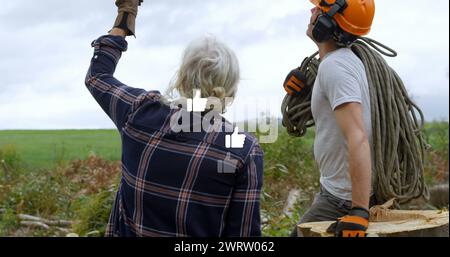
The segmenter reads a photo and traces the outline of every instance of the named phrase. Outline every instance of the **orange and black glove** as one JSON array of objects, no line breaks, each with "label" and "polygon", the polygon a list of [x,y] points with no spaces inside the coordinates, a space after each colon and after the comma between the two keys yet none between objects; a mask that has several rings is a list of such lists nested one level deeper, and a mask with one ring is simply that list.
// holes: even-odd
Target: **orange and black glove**
[{"label": "orange and black glove", "polygon": [[333,234],[337,237],[367,237],[366,232],[368,228],[369,224],[369,211],[363,208],[353,208],[348,215],[342,218],[338,219],[338,221],[330,226],[327,232]]},{"label": "orange and black glove", "polygon": [[290,95],[294,96],[298,96],[308,94],[310,89],[307,85],[306,82],[307,80],[305,75],[301,72],[300,68],[299,68],[292,70],[287,77],[283,85],[286,92]]}]

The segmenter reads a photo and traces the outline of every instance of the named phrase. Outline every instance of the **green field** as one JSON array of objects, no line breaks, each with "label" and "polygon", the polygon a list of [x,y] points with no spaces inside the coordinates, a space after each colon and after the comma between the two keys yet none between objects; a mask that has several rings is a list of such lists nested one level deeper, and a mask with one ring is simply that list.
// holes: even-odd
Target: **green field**
[{"label": "green field", "polygon": [[[17,215],[23,213],[48,218],[68,219],[74,222],[69,231],[84,236],[101,236],[106,225],[120,176],[120,136],[115,130],[69,130],[65,131],[0,131],[0,236],[63,236],[67,234],[54,229],[47,230],[38,228],[24,229]],[[265,153],[265,163],[264,186],[261,201],[261,210],[264,236],[288,236],[301,215],[306,211],[319,187],[319,173],[313,159],[312,148],[314,133],[313,129],[303,138],[292,138],[282,128],[276,143],[262,146]],[[449,126],[448,122],[435,122],[426,124],[425,136],[431,148],[427,153],[425,170],[426,180],[429,185],[448,183],[448,144]],[[295,189],[299,191],[299,196],[290,216],[284,212],[289,192]]]},{"label": "green field", "polygon": [[21,159],[22,163],[30,168],[52,168],[65,162],[77,159],[85,159],[91,154],[100,156],[107,160],[119,160],[121,151],[120,146],[120,138],[119,133],[115,130],[63,130],[59,131],[0,131],[0,149],[11,148],[15,149],[18,153]]}]

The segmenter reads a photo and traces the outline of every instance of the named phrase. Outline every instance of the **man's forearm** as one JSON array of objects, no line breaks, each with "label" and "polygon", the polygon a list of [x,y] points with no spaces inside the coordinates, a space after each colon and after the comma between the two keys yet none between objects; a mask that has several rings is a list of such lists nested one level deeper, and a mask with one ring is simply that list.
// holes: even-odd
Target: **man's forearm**
[{"label": "man's forearm", "polygon": [[358,139],[349,141],[349,165],[350,173],[352,184],[352,191],[353,207],[359,207],[369,209],[370,200],[372,189],[372,181],[371,152],[369,143],[366,137],[362,136]]}]

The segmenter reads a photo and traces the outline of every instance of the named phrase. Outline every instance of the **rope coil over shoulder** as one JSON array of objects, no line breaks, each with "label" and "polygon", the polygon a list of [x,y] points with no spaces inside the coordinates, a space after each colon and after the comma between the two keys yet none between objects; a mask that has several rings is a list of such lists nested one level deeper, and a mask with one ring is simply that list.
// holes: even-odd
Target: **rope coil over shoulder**
[{"label": "rope coil over shoulder", "polygon": [[[376,178],[373,185],[378,203],[383,203],[395,197],[402,204],[421,197],[429,198],[429,193],[424,180],[424,166],[426,143],[422,132],[424,125],[424,115],[420,108],[411,100],[401,79],[398,75],[387,63],[379,53],[391,57],[396,57],[397,53],[392,49],[372,39],[360,37],[351,47],[353,51],[361,60],[365,67],[368,79],[371,102],[371,115],[373,131],[373,147]],[[282,103],[283,125],[291,136],[302,137],[307,133],[307,129],[315,125],[311,110],[312,89],[309,94],[300,96],[287,95]],[[317,75],[320,62],[316,57],[317,52],[303,61],[300,69],[306,76],[306,84],[312,88]]]}]

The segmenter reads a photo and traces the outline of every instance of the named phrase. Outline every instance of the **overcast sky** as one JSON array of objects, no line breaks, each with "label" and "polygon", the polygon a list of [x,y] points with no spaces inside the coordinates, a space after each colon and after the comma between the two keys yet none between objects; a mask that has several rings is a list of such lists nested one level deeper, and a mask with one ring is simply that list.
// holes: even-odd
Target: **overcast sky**
[{"label": "overcast sky", "polygon": [[[164,91],[179,66],[183,49],[193,39],[212,33],[236,51],[241,64],[242,78],[236,102],[237,106],[248,103],[248,97],[272,98],[276,106],[273,115],[280,115],[278,109],[284,95],[282,84],[288,72],[315,51],[315,46],[305,35],[312,5],[307,0],[144,0],[137,23],[137,39],[129,38],[129,51],[125,53],[115,75],[123,82],[136,87]],[[11,1],[1,0],[0,29],[3,35],[0,51],[0,129],[29,129],[112,128],[113,125],[92,98],[84,85],[84,78],[92,55],[91,42],[110,29],[116,15],[114,0],[17,0]],[[428,3],[418,0],[377,0],[376,18],[370,36],[396,49],[400,53],[397,58],[388,60],[404,80],[410,93],[424,110],[429,120],[449,118],[449,4],[447,0],[438,0]]]}]

